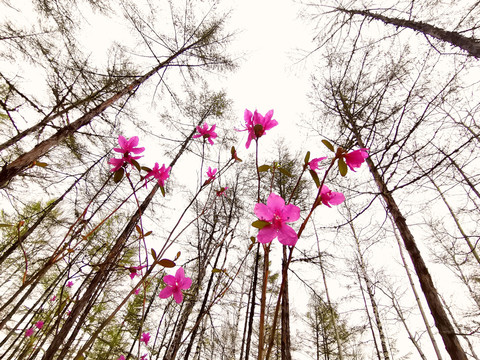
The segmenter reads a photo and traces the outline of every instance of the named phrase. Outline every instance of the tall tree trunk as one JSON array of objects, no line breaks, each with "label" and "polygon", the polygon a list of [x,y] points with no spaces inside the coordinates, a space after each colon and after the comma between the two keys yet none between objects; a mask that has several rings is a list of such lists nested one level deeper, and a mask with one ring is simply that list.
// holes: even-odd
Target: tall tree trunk
[{"label": "tall tree trunk", "polygon": [[164,61],[160,63],[138,79],[132,81],[129,85],[82,116],[75,121],[57,131],[54,135],[38,144],[31,150],[23,154],[9,164],[4,165],[0,173],[0,188],[6,187],[12,178],[22,172],[36,160],[47,153],[50,149],[57,145],[63,140],[69,136],[74,135],[77,130],[91,122],[94,118],[102,113],[122,97],[132,92],[161,69],[168,66],[171,62],[182,54],[188,51],[204,41],[208,35],[206,35],[195,42],[178,50]]},{"label": "tall tree trunk", "polygon": [[424,323],[428,334],[435,351],[438,360],[442,360],[442,357],[436,341],[432,331],[428,320],[419,297],[417,291],[416,287],[406,261],[403,250],[401,242],[394,224],[392,218],[390,217],[394,231],[394,235],[397,241],[399,247],[399,251],[405,271],[409,280],[410,286],[414,295],[416,302],[421,314]]},{"label": "tall tree trunk", "polygon": [[315,234],[317,243],[317,249],[320,267],[326,295],[328,307],[329,307],[333,326],[334,330],[335,338],[337,344],[338,354],[338,359],[343,360],[343,350],[342,345],[339,334],[337,323],[337,317],[335,316],[334,309],[332,305],[328,288],[327,283],[323,260],[322,258],[322,254],[320,250],[319,241],[317,230],[314,222],[312,222],[314,229]]},{"label": "tall tree trunk", "polygon": [[384,16],[380,14],[372,12],[368,10],[360,10],[352,9],[336,8],[336,10],[345,13],[352,15],[360,15],[367,18],[384,22],[382,23],[393,25],[397,27],[408,28],[425,35],[427,35],[449,44],[455,47],[458,47],[465,51],[470,55],[476,58],[480,58],[480,43],[477,39],[464,36],[458,32],[448,31],[426,23]]},{"label": "tall tree trunk", "polygon": [[[400,211],[394,199],[392,194],[388,189],[382,177],[369,156],[366,161],[377,185],[381,195],[386,204],[388,212],[392,215],[396,226],[403,240],[405,247],[409,254],[420,282],[421,287],[424,294],[438,330],[441,336],[445,346],[452,360],[467,360],[465,353],[460,344],[454,330],[442,305],[430,274],[426,265],[407,224],[405,218]],[[356,139],[361,147],[366,147],[359,135],[358,131],[355,132]],[[352,126],[356,129],[355,125]]]},{"label": "tall tree trunk", "polygon": [[367,294],[368,294],[374,315],[375,320],[379,334],[382,350],[383,356],[385,360],[389,360],[390,358],[387,346],[386,338],[375,297],[373,290],[373,285],[370,280],[366,270],[365,264],[360,246],[359,240],[352,222],[351,220],[349,223],[356,243],[358,265],[360,266],[361,275],[366,285]]},{"label": "tall tree trunk", "polygon": [[[291,360],[291,348],[290,333],[289,308],[288,285],[288,276],[287,262],[288,258],[285,244],[283,248],[282,273],[287,277],[285,280],[285,287],[284,285],[281,307],[281,360]],[[272,331],[276,331],[273,328]]]},{"label": "tall tree trunk", "polygon": [[[109,273],[114,270],[127,240],[156,193],[161,186],[157,183],[131,218],[123,231],[119,236],[106,258],[104,262],[99,265],[99,269],[86,289],[79,300],[75,302],[70,315],[54,338],[45,352],[42,360],[52,360],[59,349],[79,316],[83,317],[87,313],[86,309],[83,315],[81,315],[82,311],[92,305],[90,301],[92,297],[103,285]],[[172,169],[185,150],[196,129],[193,129],[182,145],[175,157],[169,165]],[[77,324],[76,328],[59,354],[59,358],[63,358],[66,354],[75,338],[81,324]]]},{"label": "tall tree trunk", "polygon": [[[412,261],[423,292],[435,322],[435,324],[441,336],[445,346],[452,360],[467,360],[465,353],[459,341],[444,309],[427,267],[416,244],[415,240],[406,222],[405,218],[399,209],[383,178],[374,163],[371,157],[367,157],[365,160],[367,164],[382,197],[386,205],[387,211],[392,217]],[[362,148],[366,147],[361,136],[360,131],[357,125],[354,115],[350,113],[348,106],[344,106],[344,115],[341,120],[349,126],[359,146]],[[340,94],[341,101],[344,103],[342,94]]]}]

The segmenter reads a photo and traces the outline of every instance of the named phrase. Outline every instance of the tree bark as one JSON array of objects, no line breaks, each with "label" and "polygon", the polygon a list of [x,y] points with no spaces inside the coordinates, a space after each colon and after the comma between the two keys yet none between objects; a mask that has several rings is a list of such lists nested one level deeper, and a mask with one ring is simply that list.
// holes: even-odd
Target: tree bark
[{"label": "tree bark", "polygon": [[34,161],[47,153],[52,148],[57,145],[63,140],[74,133],[82,127],[90,123],[94,118],[102,113],[122,97],[130,93],[163,68],[168,66],[172,61],[182,54],[193,48],[198,44],[205,41],[204,36],[195,42],[178,50],[164,61],[153,68],[148,72],[139,78],[133,81],[127,86],[70,124],[62,128],[49,138],[36,145],[33,149],[20,156],[15,160],[8,164],[4,165],[0,173],[0,189],[6,187],[13,177],[19,174],[34,163]]},{"label": "tree bark", "polygon": [[448,43],[454,47],[458,47],[465,51],[470,55],[476,58],[480,58],[480,40],[473,38],[464,36],[457,32],[444,30],[444,29],[422,22],[389,17],[366,10],[361,10],[338,8],[335,10],[352,15],[360,15],[367,18],[384,22],[382,23],[393,25],[397,27],[409,28],[415,31],[432,37],[444,42]]}]

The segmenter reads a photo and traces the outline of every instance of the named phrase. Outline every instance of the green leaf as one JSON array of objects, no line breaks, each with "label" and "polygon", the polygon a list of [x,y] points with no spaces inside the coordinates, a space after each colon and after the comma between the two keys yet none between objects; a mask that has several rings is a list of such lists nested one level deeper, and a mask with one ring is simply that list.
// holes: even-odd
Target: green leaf
[{"label": "green leaf", "polygon": [[5,227],[10,227],[15,225],[12,224],[0,224],[0,228]]},{"label": "green leaf", "polygon": [[338,163],[339,173],[340,171],[341,176],[345,176],[347,173],[348,169],[346,164],[343,158],[339,158]]},{"label": "green leaf", "polygon": [[146,237],[152,234],[152,231],[147,231],[149,232],[145,233],[143,237]]},{"label": "green leaf", "polygon": [[138,171],[141,172],[141,167],[139,163],[134,159],[131,159],[131,164],[135,166]]},{"label": "green leaf", "polygon": [[142,232],[140,227],[137,223],[137,225],[135,225],[137,231],[141,236],[142,234]]},{"label": "green leaf", "polygon": [[163,186],[160,186],[161,194],[162,192],[163,197],[165,197],[165,190]]},{"label": "green leaf", "polygon": [[113,179],[115,183],[119,183],[123,178],[124,174],[124,170],[125,169],[121,168],[115,172],[114,175]]},{"label": "green leaf", "polygon": [[152,247],[151,249],[151,253],[154,260],[158,259],[157,258],[157,255],[154,249]]},{"label": "green leaf", "polygon": [[280,172],[286,176],[291,177],[292,177],[292,175],[289,171],[285,169],[280,167],[279,170]]},{"label": "green leaf", "polygon": [[309,170],[310,174],[314,181],[318,189],[320,186],[320,181],[316,172],[312,170]]},{"label": "green leaf", "polygon": [[261,220],[257,220],[252,223],[252,226],[256,228],[261,229],[268,225],[270,225],[270,223],[266,221]]},{"label": "green leaf", "polygon": [[178,251],[174,260],[176,260],[181,256],[181,252],[179,251]]},{"label": "green leaf", "polygon": [[258,167],[258,171],[261,172],[265,172],[270,170],[271,168],[271,166],[267,165],[262,165]]},{"label": "green leaf", "polygon": [[308,165],[310,157],[310,151],[308,151],[305,157],[304,161],[305,165]]},{"label": "green leaf", "polygon": [[250,239],[253,245],[256,241],[256,238],[252,236],[251,238],[250,236]]},{"label": "green leaf", "polygon": [[167,259],[161,259],[158,264],[166,268],[171,268],[175,267],[176,263],[171,260]]},{"label": "green leaf", "polygon": [[141,166],[141,169],[147,172],[147,173],[152,171],[152,169],[148,167],[144,166]]},{"label": "green leaf", "polygon": [[322,140],[322,142],[327,148],[333,152],[335,152],[333,145],[327,140],[323,139],[325,140]]},{"label": "green leaf", "polygon": [[212,268],[212,273],[218,273],[223,271],[220,269],[214,268],[213,270]]},{"label": "green leaf", "polygon": [[232,157],[234,157],[236,150],[234,146],[232,146],[231,149],[231,153]]}]

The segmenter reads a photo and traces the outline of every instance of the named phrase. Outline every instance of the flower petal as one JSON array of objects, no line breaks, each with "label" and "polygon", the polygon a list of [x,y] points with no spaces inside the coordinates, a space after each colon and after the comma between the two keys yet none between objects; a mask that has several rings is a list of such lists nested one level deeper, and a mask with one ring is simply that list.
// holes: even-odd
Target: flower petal
[{"label": "flower petal", "polygon": [[173,296],[176,302],[179,304],[183,301],[183,295],[179,288],[175,288],[173,292]]},{"label": "flower petal", "polygon": [[128,143],[127,145],[127,141],[125,137],[121,135],[119,135],[118,140],[118,142],[121,148],[125,151],[125,148],[126,150]]},{"label": "flower petal", "polygon": [[174,286],[176,285],[176,277],[172,275],[168,275],[164,276],[163,280],[167,285]]},{"label": "flower petal", "polygon": [[254,212],[257,217],[261,220],[268,221],[272,221],[274,214],[270,208],[266,205],[262,203],[257,203],[254,208]]},{"label": "flower petal", "polygon": [[268,198],[267,201],[267,205],[269,209],[273,212],[277,212],[275,211],[281,212],[285,206],[285,202],[283,198],[275,193],[271,193]]},{"label": "flower petal", "polygon": [[172,295],[174,288],[175,287],[168,286],[161,290],[160,294],[159,292],[159,297],[164,299],[170,297]]},{"label": "flower petal", "polygon": [[257,235],[257,241],[260,243],[270,243],[278,234],[277,235],[277,231],[272,225],[268,225],[260,229],[258,234]]},{"label": "flower petal", "polygon": [[293,222],[298,220],[300,216],[300,208],[292,204],[287,204],[283,209],[281,213],[282,215],[282,221],[287,222]]},{"label": "flower petal", "polygon": [[295,245],[298,239],[298,237],[294,229],[288,225],[284,224],[282,224],[280,228],[278,230],[278,239],[280,243],[284,245],[291,246]]},{"label": "flower petal", "polygon": [[191,287],[192,283],[192,279],[187,277],[183,279],[182,283],[178,285],[179,288],[183,290],[188,289]]},{"label": "flower petal", "polygon": [[345,201],[345,197],[343,193],[337,192],[332,192],[329,202],[333,205],[338,205],[344,202]]},{"label": "flower petal", "polygon": [[181,267],[176,271],[175,276],[177,283],[180,283],[185,277],[185,273],[183,268]]}]

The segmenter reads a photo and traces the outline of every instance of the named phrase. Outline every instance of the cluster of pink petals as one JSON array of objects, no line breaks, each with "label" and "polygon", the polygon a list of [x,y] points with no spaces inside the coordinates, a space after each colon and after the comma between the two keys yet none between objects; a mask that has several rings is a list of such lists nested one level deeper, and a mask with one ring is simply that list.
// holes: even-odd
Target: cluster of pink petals
[{"label": "cluster of pink petals", "polygon": [[300,208],[292,204],[285,205],[285,201],[281,196],[271,193],[267,200],[267,204],[259,203],[255,205],[254,211],[259,219],[271,223],[259,230],[257,237],[258,243],[270,243],[274,238],[278,237],[279,242],[284,245],[291,246],[295,245],[298,239],[298,237],[294,229],[285,223],[290,222],[294,222],[298,220],[300,216]]},{"label": "cluster of pink petals", "polygon": [[[25,331],[25,337],[29,337],[33,335],[34,333],[34,327],[31,327]],[[39,321],[35,323],[35,327],[38,329],[42,329],[44,322],[43,321]]]},{"label": "cluster of pink petals", "polygon": [[145,265],[141,266],[131,267],[129,269],[130,273],[129,275],[131,279],[134,279],[135,276],[140,276],[140,274],[136,272],[139,271],[145,267],[147,266]]},{"label": "cluster of pink petals", "polygon": [[67,288],[71,288],[73,285],[74,284],[73,281],[68,281],[66,285]]},{"label": "cluster of pink petals", "polygon": [[362,149],[355,150],[349,153],[344,154],[343,157],[344,158],[346,163],[353,172],[355,168],[359,168],[368,156],[368,149],[366,148],[360,148]]},{"label": "cluster of pink petals", "polygon": [[116,360],[125,360],[125,356],[123,355],[122,355]]},{"label": "cluster of pink petals", "polygon": [[179,304],[183,301],[183,294],[181,290],[185,290],[190,288],[192,282],[191,278],[185,277],[184,269],[181,267],[176,271],[175,276],[169,275],[164,276],[163,280],[167,286],[160,292],[159,297],[163,299],[167,298],[173,295],[174,300]]},{"label": "cluster of pink petals", "polygon": [[140,342],[144,342],[146,346],[147,344],[148,346],[149,339],[150,341],[150,336],[149,332],[145,332],[147,333],[142,333],[140,340]]},{"label": "cluster of pink petals", "polygon": [[252,140],[259,138],[264,135],[266,131],[271,129],[279,123],[276,120],[272,119],[273,115],[273,110],[268,111],[266,115],[263,116],[255,110],[253,114],[250,110],[246,109],[244,113],[244,117],[245,123],[246,128],[240,131],[248,131],[248,138],[246,144],[246,148],[248,149]]},{"label": "cluster of pink petals", "polygon": [[318,158],[315,158],[311,160],[308,164],[310,170],[315,171],[318,169],[319,169],[319,162],[323,160],[327,159],[327,157],[322,157]]},{"label": "cluster of pink petals", "polygon": [[145,177],[145,179],[146,179],[152,176],[156,179],[157,179],[160,186],[164,187],[164,182],[170,177],[169,173],[171,169],[171,167],[165,168],[165,164],[163,164],[161,168],[160,168],[158,163],[156,162],[154,167],[150,172],[149,171]]},{"label": "cluster of pink petals", "polygon": [[123,158],[111,158],[108,163],[114,166],[110,171],[115,172],[118,170],[126,163],[132,164],[132,160],[137,160],[143,156],[131,156],[129,153],[138,154],[144,151],[146,149],[143,147],[135,147],[138,145],[139,139],[137,136],[134,136],[128,140],[123,136],[119,134],[118,141],[120,148],[115,148],[112,150],[123,154]]},{"label": "cluster of pink petals", "polygon": [[49,300],[52,302],[56,300],[56,295],[55,295]]},{"label": "cluster of pink petals", "polygon": [[323,185],[321,191],[321,200],[323,204],[329,207],[331,207],[331,205],[338,205],[344,202],[345,201],[345,197],[342,193],[338,192],[334,192],[331,190],[325,185]]},{"label": "cluster of pink petals", "polygon": [[211,169],[210,165],[207,172],[208,180],[206,181],[213,181],[215,179],[215,175],[217,171],[217,168]]},{"label": "cluster of pink petals", "polygon": [[198,126],[197,125],[197,130],[199,134],[194,135],[193,138],[197,138],[202,137],[208,140],[211,145],[214,145],[213,139],[214,139],[218,136],[215,132],[216,124],[214,124],[209,130],[208,128],[208,124],[204,123],[202,127]]}]

